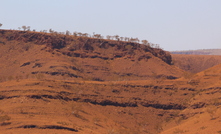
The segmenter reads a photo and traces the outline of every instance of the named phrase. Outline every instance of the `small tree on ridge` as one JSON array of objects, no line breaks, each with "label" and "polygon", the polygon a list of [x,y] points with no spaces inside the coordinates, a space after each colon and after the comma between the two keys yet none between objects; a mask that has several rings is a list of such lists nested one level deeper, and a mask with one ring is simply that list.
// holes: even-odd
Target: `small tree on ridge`
[{"label": "small tree on ridge", "polygon": [[27,28],[26,26],[22,26],[22,28],[25,32]]}]

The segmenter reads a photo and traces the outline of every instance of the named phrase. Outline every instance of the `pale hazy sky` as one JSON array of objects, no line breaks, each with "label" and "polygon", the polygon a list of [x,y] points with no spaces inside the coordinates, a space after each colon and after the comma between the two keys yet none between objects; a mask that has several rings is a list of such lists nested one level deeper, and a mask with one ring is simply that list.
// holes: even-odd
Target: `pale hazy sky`
[{"label": "pale hazy sky", "polygon": [[205,49],[212,48],[221,48],[221,0],[0,0],[0,23],[3,23],[2,29],[17,29],[23,25],[30,26],[38,31],[43,30],[47,30],[51,28],[57,31],[62,32],[68,30],[72,32],[76,31],[86,33],[93,34],[93,32],[104,35],[117,35],[125,37],[137,37],[141,40],[146,39],[150,42],[161,45],[159,46],[168,51],[175,50]]}]

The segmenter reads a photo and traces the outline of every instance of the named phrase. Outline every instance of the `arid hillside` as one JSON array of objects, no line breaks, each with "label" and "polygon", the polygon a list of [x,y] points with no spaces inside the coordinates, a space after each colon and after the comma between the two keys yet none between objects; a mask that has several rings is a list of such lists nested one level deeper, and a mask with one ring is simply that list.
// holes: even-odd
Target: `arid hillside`
[{"label": "arid hillside", "polygon": [[183,70],[188,71],[186,72],[197,73],[203,71],[216,65],[221,64],[221,56],[217,55],[193,55],[177,54],[172,54],[173,64]]},{"label": "arid hillside", "polygon": [[[106,82],[84,81],[75,80],[73,81],[63,80],[31,79],[6,81],[1,83],[0,98],[1,109],[0,122],[1,123],[0,130],[6,134],[13,133],[79,133],[107,134],[111,133],[130,134],[148,133],[156,134],[162,132],[162,134],[184,133],[194,133],[198,132],[205,133],[217,133],[221,131],[219,126],[220,124],[220,93],[219,91],[221,87],[220,83],[221,75],[216,73],[213,69],[198,74],[190,78],[182,78],[178,80],[156,80],[122,81],[110,81]],[[214,72],[217,75],[214,77]]]},{"label": "arid hillside", "polygon": [[[221,100],[220,98],[221,94],[220,89],[221,91],[221,64],[220,64],[201,72],[196,74],[192,77],[191,77],[187,83],[194,85],[195,88],[198,89],[198,93],[193,95],[188,101],[190,105],[194,105],[193,109],[187,109],[183,110],[180,114],[183,114],[192,112],[193,116],[187,119],[183,119],[180,117],[178,118],[181,118],[181,122],[178,122],[176,126],[168,129],[162,132],[161,134],[182,133],[194,134],[199,133],[208,133],[219,134],[221,133],[220,124],[221,120],[220,116],[221,112]],[[166,124],[167,125],[171,123]]]},{"label": "arid hillside", "polygon": [[160,78],[173,79],[181,77],[183,71],[172,65],[171,64],[171,55],[167,52],[157,48],[152,48],[146,45],[130,42],[117,41],[84,37],[53,34],[22,31],[8,31],[2,30],[0,33],[0,60],[2,64],[0,64],[0,73],[3,78],[1,79],[6,79],[14,77],[20,77],[24,78],[37,76],[41,77],[61,79],[73,79],[77,78],[85,80],[94,80],[98,81],[113,80],[140,80],[156,78]]},{"label": "arid hillside", "polygon": [[24,31],[20,31],[0,30],[0,132],[6,134],[40,134],[54,134],[58,133],[67,134],[77,133],[82,134],[169,134],[187,133],[189,134],[202,133],[221,133],[220,125],[221,125],[220,109],[221,69],[220,64],[196,74],[190,74],[173,65],[174,60],[169,53],[157,48],[153,48],[147,45],[130,42],[75,36]]}]

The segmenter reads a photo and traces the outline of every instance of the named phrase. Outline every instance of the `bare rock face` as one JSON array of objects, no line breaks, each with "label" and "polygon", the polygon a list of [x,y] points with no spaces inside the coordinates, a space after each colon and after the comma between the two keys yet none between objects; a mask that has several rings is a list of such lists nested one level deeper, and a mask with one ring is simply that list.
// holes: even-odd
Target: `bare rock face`
[{"label": "bare rock face", "polygon": [[155,48],[152,52],[154,56],[158,57],[168,64],[172,65],[171,64],[172,62],[172,58],[170,53],[166,51],[164,51],[161,49],[157,49]]}]

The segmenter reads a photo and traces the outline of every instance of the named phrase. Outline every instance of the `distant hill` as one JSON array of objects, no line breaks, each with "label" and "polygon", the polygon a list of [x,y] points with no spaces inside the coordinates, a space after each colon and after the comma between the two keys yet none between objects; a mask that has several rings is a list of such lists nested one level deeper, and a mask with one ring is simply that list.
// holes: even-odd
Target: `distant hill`
[{"label": "distant hill", "polygon": [[193,55],[177,54],[172,54],[173,64],[183,70],[193,73],[197,73],[212,67],[216,65],[221,64],[221,55]]},{"label": "distant hill", "polygon": [[172,54],[185,54],[200,55],[221,55],[221,49],[201,49],[199,50],[194,50],[180,51],[171,51]]}]

